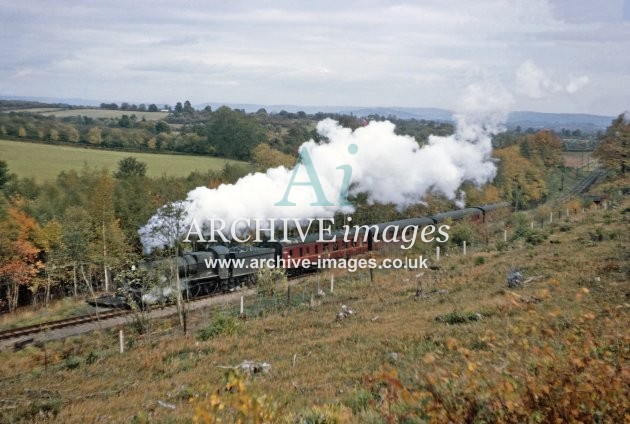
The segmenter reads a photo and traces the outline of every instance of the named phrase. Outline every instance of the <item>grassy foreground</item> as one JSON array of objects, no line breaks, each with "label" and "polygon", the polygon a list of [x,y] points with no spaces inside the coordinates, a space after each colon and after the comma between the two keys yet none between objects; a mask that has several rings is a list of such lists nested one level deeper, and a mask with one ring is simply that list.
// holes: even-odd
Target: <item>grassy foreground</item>
[{"label": "grassy foreground", "polygon": [[32,177],[41,182],[55,179],[61,171],[73,170],[79,170],[86,165],[100,168],[105,167],[113,171],[117,169],[118,163],[123,158],[132,156],[143,162],[147,163],[147,176],[156,177],[165,174],[171,176],[186,176],[195,170],[205,172],[210,169],[220,169],[227,163],[244,163],[236,161],[204,156],[178,155],[143,153],[136,153],[102,150],[65,146],[51,145],[14,141],[0,140],[0,160],[5,160],[8,164],[10,170],[21,177]]},{"label": "grassy foreground", "polygon": [[[532,237],[540,245],[517,240],[473,252],[443,256],[439,269],[427,270],[419,279],[423,289],[417,297],[416,271],[376,271],[373,284],[365,271],[350,275],[339,272],[334,292],[313,303],[244,321],[220,319],[207,312],[196,318],[197,326],[188,337],[173,331],[128,339],[128,352],[117,354],[117,333],[98,333],[14,352],[0,352],[0,417],[7,421],[22,419],[56,419],[61,423],[106,422],[214,422],[220,416],[233,423],[238,416],[249,417],[249,422],[360,423],[425,422],[629,422],[630,366],[628,255],[628,200],[624,206],[613,210],[593,210],[564,219],[543,230],[547,239]],[[271,372],[250,377],[227,376],[225,367],[247,359],[270,362]],[[521,287],[508,288],[505,276],[514,268],[521,269],[525,282]],[[354,308],[356,315],[338,322],[334,319],[342,303]],[[210,338],[198,336],[197,330],[211,327]],[[330,274],[314,276],[326,287]],[[45,358],[56,365],[43,370]]]}]

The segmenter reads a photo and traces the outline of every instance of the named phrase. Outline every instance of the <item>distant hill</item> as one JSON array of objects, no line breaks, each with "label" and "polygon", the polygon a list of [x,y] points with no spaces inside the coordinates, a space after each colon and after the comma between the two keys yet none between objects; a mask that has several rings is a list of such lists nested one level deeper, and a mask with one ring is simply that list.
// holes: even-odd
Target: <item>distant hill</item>
[{"label": "distant hill", "polygon": [[[283,110],[290,112],[304,111],[310,115],[318,112],[350,114],[360,117],[366,117],[370,115],[395,116],[399,119],[411,119],[428,120],[442,122],[452,122],[453,111],[438,108],[388,107],[329,106],[274,105],[210,102],[193,105],[198,109],[202,109],[207,106],[211,106],[213,110],[224,105],[234,109],[241,109],[252,114],[262,108],[271,113],[277,113]],[[531,128],[537,129],[546,128],[557,130],[564,128],[572,130],[579,129],[584,132],[596,132],[609,126],[614,117],[588,114],[568,113],[548,113],[525,111],[516,111],[509,114],[507,122],[508,129],[519,126],[524,129]],[[60,98],[5,96],[0,95],[0,99],[36,101],[48,104],[60,104],[80,106],[100,106],[101,100],[95,100],[72,98]],[[144,102],[149,103],[163,104],[165,102]]]},{"label": "distant hill", "polygon": [[[276,113],[282,110],[289,112],[303,111],[310,114],[320,112],[350,114],[360,117],[366,117],[371,115],[390,116],[395,116],[399,119],[409,119],[428,120],[442,122],[453,122],[453,111],[436,108],[382,107],[347,107],[280,105],[243,104],[227,104],[214,102],[195,106],[201,108],[209,105],[214,109],[225,105],[232,108],[242,109],[248,112],[255,112],[261,108],[270,113]],[[508,114],[507,128],[515,128],[520,125],[523,129],[532,128],[537,129],[544,128],[559,130],[563,128],[574,130],[579,129],[584,132],[595,132],[606,129],[613,120],[613,116],[605,116],[588,114],[566,113],[548,113],[524,111],[516,111]]]},{"label": "distant hill", "polygon": [[584,132],[595,132],[604,129],[610,125],[614,117],[585,114],[557,113],[545,113],[522,111],[517,111],[509,114],[507,125],[511,128],[519,126],[524,129],[531,127],[535,129],[542,128],[557,130],[564,128],[574,130],[579,129]]}]

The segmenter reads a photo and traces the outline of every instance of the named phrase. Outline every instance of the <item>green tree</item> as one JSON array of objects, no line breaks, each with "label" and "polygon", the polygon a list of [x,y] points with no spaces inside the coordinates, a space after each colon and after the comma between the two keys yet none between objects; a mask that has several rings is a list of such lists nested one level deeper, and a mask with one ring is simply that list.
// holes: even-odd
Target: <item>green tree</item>
[{"label": "green tree", "polygon": [[128,115],[122,115],[118,122],[118,125],[123,128],[130,128],[131,126],[131,121]]},{"label": "green tree", "polygon": [[114,198],[115,194],[114,181],[105,168],[97,176],[93,184],[93,189],[89,192],[87,204],[87,210],[91,217],[95,239],[92,252],[93,260],[102,264],[104,287],[105,291],[110,290],[110,270],[120,264],[121,260],[125,257],[128,247],[125,242],[123,233],[115,216],[115,207]]},{"label": "green tree", "polygon": [[594,156],[599,159],[603,166],[608,169],[619,173],[624,176],[628,168],[628,159],[630,155],[630,124],[624,113],[617,117],[607,129],[600,141],[594,152]]},{"label": "green tree", "polygon": [[86,210],[80,207],[73,206],[66,209],[61,222],[62,228],[63,255],[66,260],[70,261],[73,267],[73,291],[75,298],[78,293],[78,271],[81,266],[89,260],[89,247],[92,243],[94,235],[90,216]]},{"label": "green tree", "polygon": [[161,121],[157,121],[155,125],[155,129],[156,133],[160,134],[161,133],[170,133],[171,131],[171,129],[167,122]]},{"label": "green tree", "polygon": [[215,146],[218,154],[225,156],[243,160],[249,160],[252,148],[264,140],[264,131],[261,125],[252,117],[226,107],[220,107],[213,115],[208,127],[208,139],[209,143]]},{"label": "green tree", "polygon": [[194,113],[194,109],[191,104],[189,100],[186,100],[184,103],[182,112],[188,114],[192,114]]},{"label": "green tree", "polygon": [[0,160],[0,189],[1,191],[5,184],[9,181],[10,177],[9,169],[7,164],[4,160]]},{"label": "green tree", "polygon": [[153,104],[150,104],[148,108],[148,111],[151,112],[158,112],[158,108],[157,105]]},{"label": "green tree", "polygon": [[138,161],[135,157],[130,156],[120,160],[118,164],[118,170],[114,173],[114,177],[118,179],[123,179],[136,176],[140,177],[144,177],[146,174],[146,170],[147,166],[146,163]]}]

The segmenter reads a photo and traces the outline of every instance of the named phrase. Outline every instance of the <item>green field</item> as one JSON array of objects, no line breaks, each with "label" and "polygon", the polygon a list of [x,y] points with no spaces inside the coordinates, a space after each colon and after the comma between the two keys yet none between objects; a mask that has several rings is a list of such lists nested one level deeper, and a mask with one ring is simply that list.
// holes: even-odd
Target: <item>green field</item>
[{"label": "green field", "polygon": [[87,117],[96,119],[101,118],[119,118],[123,115],[127,115],[130,116],[135,114],[138,119],[144,118],[149,121],[155,121],[165,119],[169,112],[149,112],[117,110],[111,110],[94,108],[78,109],[66,109],[44,108],[32,108],[30,109],[25,109],[15,110],[15,112],[25,112],[36,113],[48,116],[53,116],[57,118],[61,118],[81,115]]},{"label": "green field", "polygon": [[49,145],[4,140],[0,140],[0,160],[6,161],[11,171],[22,177],[33,177],[38,181],[53,180],[61,171],[74,169],[79,170],[86,165],[99,168],[105,167],[113,171],[117,169],[118,163],[122,158],[132,156],[147,164],[147,175],[153,177],[165,174],[171,176],[186,176],[194,170],[204,172],[210,169],[221,169],[227,162],[245,164],[243,162],[204,156],[175,155],[144,153],[137,153],[101,150],[76,147]]}]

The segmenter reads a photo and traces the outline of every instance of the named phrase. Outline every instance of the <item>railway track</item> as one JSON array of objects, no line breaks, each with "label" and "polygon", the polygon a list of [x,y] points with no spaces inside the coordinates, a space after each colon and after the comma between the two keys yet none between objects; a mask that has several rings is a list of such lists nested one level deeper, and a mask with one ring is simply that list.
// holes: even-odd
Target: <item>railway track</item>
[{"label": "railway track", "polygon": [[[0,331],[0,342],[5,342],[5,345],[11,346],[11,341],[15,340],[12,347],[17,348],[30,343],[34,340],[28,337],[47,331],[69,328],[85,324],[108,320],[108,319],[122,317],[132,313],[128,310],[115,309],[96,313],[87,314],[69,318],[45,322],[38,324]],[[230,294],[229,290],[224,292],[217,292],[196,297],[186,303],[193,304],[209,298]],[[295,280],[299,280],[309,275],[295,275],[288,278],[290,281]]]},{"label": "railway track", "polygon": [[14,339],[39,333],[44,331],[53,330],[84,324],[107,319],[117,317],[128,314],[128,311],[115,310],[111,311],[106,311],[92,314],[88,314],[69,318],[45,322],[38,324],[0,331],[0,341]]},{"label": "railway track", "polygon": [[578,183],[570,190],[559,198],[560,202],[568,200],[572,196],[586,192],[597,180],[606,174],[605,170],[601,168],[597,168],[589,175]]}]

